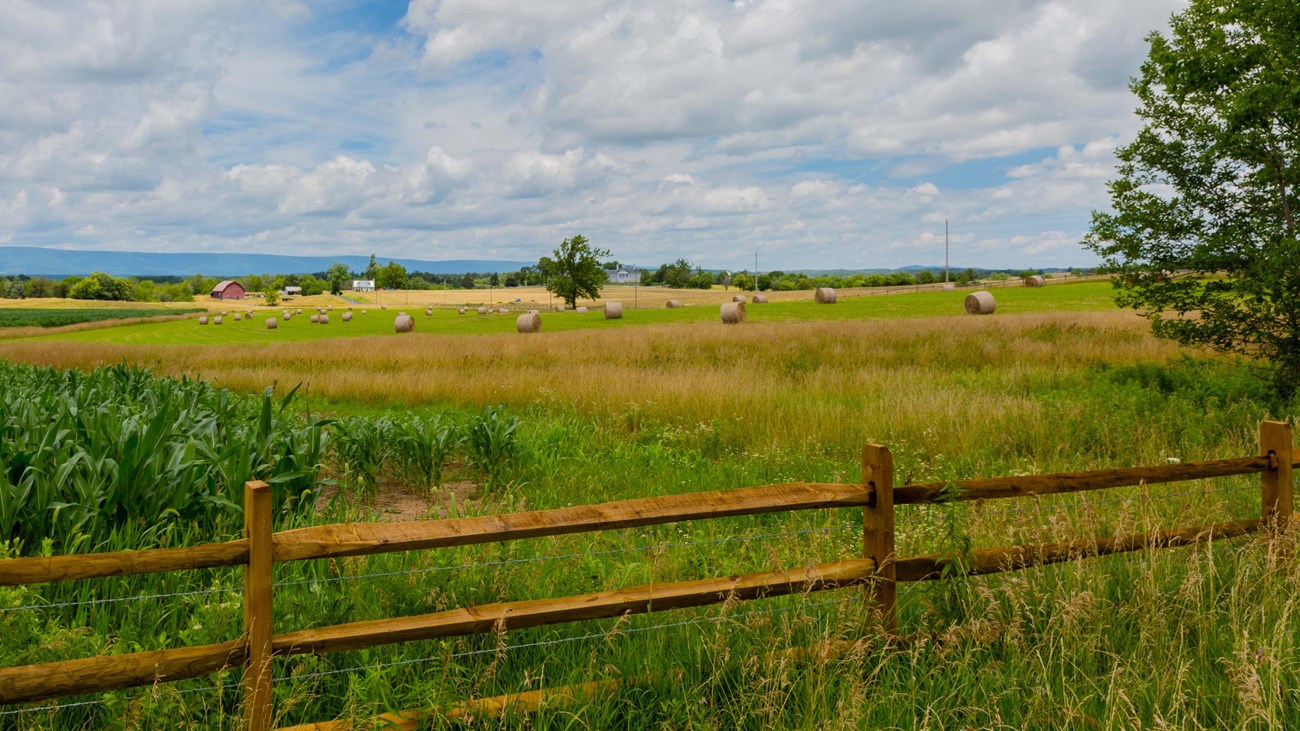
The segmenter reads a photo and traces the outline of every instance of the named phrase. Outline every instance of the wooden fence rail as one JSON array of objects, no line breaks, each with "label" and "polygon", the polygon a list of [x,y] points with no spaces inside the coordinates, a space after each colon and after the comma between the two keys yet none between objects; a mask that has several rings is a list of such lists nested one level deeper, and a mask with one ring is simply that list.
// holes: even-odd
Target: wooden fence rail
[{"label": "wooden fence rail", "polygon": [[[1170,547],[1234,537],[1285,524],[1292,515],[1292,468],[1300,465],[1288,423],[1265,422],[1260,426],[1260,456],[1184,464],[974,480],[893,487],[893,458],[886,447],[867,444],[862,454],[862,483],[793,483],[610,502],[602,504],[492,516],[389,524],[357,523],[317,526],[272,533],[269,486],[251,481],[245,491],[245,538],[195,547],[68,556],[0,560],[0,586],[243,565],[245,631],[243,637],[220,644],[108,656],[0,669],[0,705],[135,687],[204,676],[226,668],[243,666],[246,726],[254,731],[271,729],[273,657],[360,649],[394,643],[562,623],[857,586],[868,588],[869,625],[888,634],[896,631],[895,582],[935,580],[958,568],[970,574],[986,574],[1153,547]],[[415,616],[272,634],[272,564],[278,562],[441,548],[722,517],[860,506],[864,525],[863,556],[809,567],[659,584],[568,597],[496,603]],[[1261,474],[1261,518],[1136,535],[977,550],[962,558],[960,566],[946,566],[952,558],[935,554],[898,559],[894,554],[894,505],[1033,496],[1249,474]]]}]

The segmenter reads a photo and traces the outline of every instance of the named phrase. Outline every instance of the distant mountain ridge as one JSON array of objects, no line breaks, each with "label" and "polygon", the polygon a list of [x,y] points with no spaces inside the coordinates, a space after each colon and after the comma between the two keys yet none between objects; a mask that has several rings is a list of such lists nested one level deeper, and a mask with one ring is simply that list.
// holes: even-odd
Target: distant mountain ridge
[{"label": "distant mountain ridge", "polygon": [[[19,275],[58,277],[102,272],[115,276],[187,276],[197,274],[226,278],[257,274],[303,274],[325,271],[332,263],[341,262],[354,271],[363,271],[369,264],[369,255],[307,256],[216,253],[163,253],[72,250],[37,247],[9,247],[0,247],[0,275]],[[411,271],[447,274],[502,272],[514,271],[537,262],[487,260],[449,260],[437,261],[382,257],[376,257],[381,265],[394,260]]]}]

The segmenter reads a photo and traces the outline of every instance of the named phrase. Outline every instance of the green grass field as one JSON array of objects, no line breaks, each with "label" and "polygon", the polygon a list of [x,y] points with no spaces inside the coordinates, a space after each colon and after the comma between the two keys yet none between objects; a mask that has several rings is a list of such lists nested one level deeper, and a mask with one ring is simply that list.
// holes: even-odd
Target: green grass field
[{"label": "green grass field", "polygon": [[[473,309],[460,316],[455,309],[435,309],[430,317],[420,308],[383,310],[355,307],[352,322],[341,322],[343,308],[334,307],[328,325],[313,325],[309,320],[311,309],[284,322],[279,308],[257,310],[252,320],[233,321],[233,314],[220,325],[200,326],[196,320],[134,324],[116,328],[56,334],[48,338],[80,342],[194,345],[272,343],[387,334],[394,335],[393,320],[399,311],[406,311],[416,319],[416,333],[459,334],[507,333],[515,331],[515,314],[477,315]],[[746,305],[749,323],[939,317],[962,314],[966,291],[909,293],[844,299],[833,305],[819,305],[809,301]],[[1097,311],[1113,309],[1112,288],[1108,282],[1084,282],[1054,285],[1040,289],[1014,288],[992,290],[997,300],[997,311],[992,317],[1039,312]],[[543,313],[542,333],[646,325],[720,323],[718,306],[693,306],[677,309],[625,309],[621,320],[606,320],[598,308],[581,315],[572,311]],[[278,321],[277,330],[267,330],[265,321],[274,316]],[[232,313],[248,311],[243,308],[232,308]]]},{"label": "green grass field", "polygon": [[52,328],[91,322],[170,316],[203,311],[197,308],[179,309],[154,309],[138,308],[73,308],[61,309],[39,308],[0,308],[0,328],[27,327],[37,327]]},{"label": "green grass field", "polygon": [[[25,542],[10,542],[0,553],[33,555],[72,547],[81,552],[209,542],[239,536],[238,508],[202,495],[234,495],[250,469],[330,482],[319,513],[281,515],[282,525],[504,512],[781,482],[857,480],[861,444],[880,441],[893,451],[898,484],[1225,458],[1255,454],[1259,419],[1291,417],[1298,409],[1256,379],[1252,363],[1188,352],[1150,336],[1146,322],[1113,308],[1107,283],[997,290],[997,315],[961,315],[961,292],[750,307],[752,326],[722,327],[715,308],[629,311],[620,323],[571,313],[547,314],[540,338],[515,335],[512,316],[417,315],[419,336],[389,340],[394,309],[313,327],[304,316],[267,333],[263,320],[202,327],[191,321],[137,325],[0,343],[0,358],[82,369],[123,361],[152,367],[154,376],[116,368],[92,377],[4,374],[30,392],[0,391],[0,438],[34,473],[0,469],[0,490],[29,487],[56,509],[1,501]],[[867,634],[859,589],[275,661],[277,724],[327,721],[613,677],[625,682],[609,694],[473,728],[799,729],[1290,729],[1300,718],[1300,562],[1293,534],[1077,561],[1002,575],[904,585],[899,591],[902,641],[890,644]],[[276,565],[275,631],[415,614],[471,604],[545,597],[802,565],[861,555],[861,510],[839,509],[735,518],[402,554]],[[226,641],[241,632],[240,572],[223,569],[1,589],[0,666]],[[898,550],[906,555],[1112,535],[1258,516],[1260,495],[1256,476],[1030,499],[899,507]],[[239,728],[239,674],[230,671],[197,680],[70,699],[87,705],[0,718],[0,728]],[[470,440],[454,446],[440,489],[412,477],[402,435],[436,423],[469,425],[497,403],[519,423],[493,476]],[[281,459],[321,415],[325,445],[318,475]],[[198,376],[234,390],[185,398],[194,387],[151,384],[157,373]],[[301,382],[296,401],[260,427],[261,391],[274,383],[277,398]],[[848,654],[826,660],[798,654],[818,642],[865,639]],[[339,349],[311,343],[349,328],[374,336]],[[43,515],[75,527],[45,546]],[[87,457],[64,458],[73,438],[87,443]],[[266,342],[266,348],[226,348],[230,342]],[[469,501],[450,500],[466,488],[482,490]],[[81,383],[79,400],[56,393]],[[138,435],[164,434],[157,449]]]}]

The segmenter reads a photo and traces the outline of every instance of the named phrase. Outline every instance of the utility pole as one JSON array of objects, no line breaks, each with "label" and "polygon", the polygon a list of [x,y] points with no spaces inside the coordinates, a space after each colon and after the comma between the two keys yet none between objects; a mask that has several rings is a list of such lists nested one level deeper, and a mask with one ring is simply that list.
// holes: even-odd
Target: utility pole
[{"label": "utility pole", "polygon": [[949,283],[949,228],[948,219],[945,219],[945,278],[944,280],[945,284]]},{"label": "utility pole", "polygon": [[755,268],[754,287],[754,291],[757,292],[758,290],[758,279],[759,275],[758,264],[758,255],[755,251]]},{"label": "utility pole", "polygon": [[633,267],[634,287],[634,310],[638,308],[638,293],[640,274],[639,268]]}]

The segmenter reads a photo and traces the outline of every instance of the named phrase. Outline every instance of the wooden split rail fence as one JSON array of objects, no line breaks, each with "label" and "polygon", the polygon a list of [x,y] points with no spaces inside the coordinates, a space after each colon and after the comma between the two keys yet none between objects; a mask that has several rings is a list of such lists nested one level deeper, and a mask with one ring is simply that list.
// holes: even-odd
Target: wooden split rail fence
[{"label": "wooden split rail fence", "polygon": [[[114,655],[0,669],[0,705],[95,693],[199,677],[242,665],[246,727],[252,731],[272,728],[272,657],[361,649],[387,644],[620,616],[768,597],[865,585],[872,601],[868,621],[876,631],[895,632],[895,582],[932,580],[947,575],[944,556],[894,557],[894,505],[1022,497],[1260,473],[1262,477],[1262,517],[1131,536],[977,550],[963,560],[962,571],[987,574],[1093,556],[1234,537],[1285,524],[1292,514],[1292,470],[1300,451],[1293,451],[1291,428],[1287,423],[1265,422],[1260,427],[1260,455],[1186,464],[972,480],[893,487],[893,458],[886,447],[868,444],[863,451],[861,484],[793,483],[629,500],[551,510],[431,521],[321,525],[273,533],[269,486],[257,481],[245,485],[245,538],[184,548],[0,560],[0,586],[243,565],[245,634],[220,644]],[[272,634],[272,564],[282,562],[441,548],[731,516],[860,506],[864,519],[863,555],[816,566],[638,587],[560,598],[506,602],[407,617]]]}]

